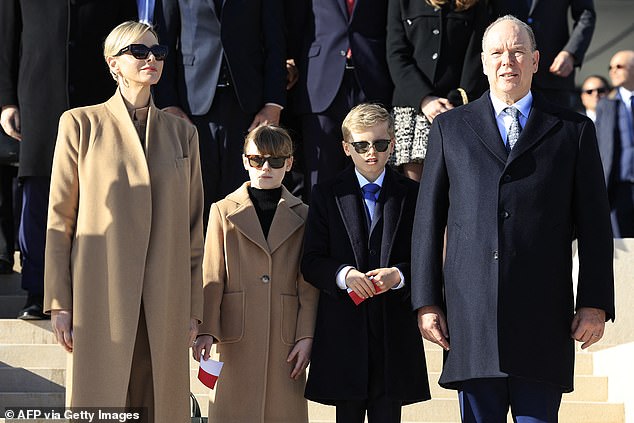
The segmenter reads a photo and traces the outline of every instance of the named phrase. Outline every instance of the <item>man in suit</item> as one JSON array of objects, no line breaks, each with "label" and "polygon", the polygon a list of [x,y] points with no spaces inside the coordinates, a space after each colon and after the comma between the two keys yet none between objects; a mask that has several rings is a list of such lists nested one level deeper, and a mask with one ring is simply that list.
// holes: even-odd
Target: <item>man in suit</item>
[{"label": "man in suit", "polygon": [[161,0],[155,5],[155,19],[161,42],[168,45],[173,53],[167,56],[162,79],[155,90],[155,102],[161,107],[182,117],[190,119],[198,128],[205,199],[205,223],[211,204],[237,189],[248,177],[241,160],[244,138],[250,130],[261,124],[278,124],[282,107],[286,104],[286,56],[282,0],[254,0],[245,2],[236,0]]},{"label": "man in suit", "polygon": [[[592,0],[493,0],[492,3],[496,16],[513,15],[530,25],[534,32],[537,44],[540,48],[541,65],[534,78],[532,89],[540,92],[550,101],[568,108],[574,108],[576,99],[574,69],[581,66],[593,35],[596,19],[596,14]],[[568,19],[569,12],[573,20],[573,30],[569,32]]]},{"label": "man in suit", "polygon": [[293,101],[295,112],[301,116],[303,143],[306,200],[310,199],[311,188],[315,183],[332,178],[345,168],[348,162],[340,147],[340,126],[345,116],[352,107],[364,101],[379,102],[386,106],[390,104],[393,89],[386,61],[387,0],[299,0],[291,5],[290,18],[289,56],[294,59],[299,71],[299,79],[294,90]]},{"label": "man in suit", "polygon": [[305,231],[304,254],[301,267],[304,278],[321,291],[309,374],[305,394],[307,399],[336,406],[336,423],[362,423],[367,412],[369,423],[395,423],[400,421],[401,405],[430,399],[422,340],[416,326],[416,317],[409,307],[410,246],[414,209],[418,184],[385,167],[394,145],[394,127],[392,117],[384,108],[374,104],[361,104],[350,111],[342,126],[344,137],[343,150],[355,163],[331,180],[315,185]]},{"label": "man in suit", "polygon": [[[589,347],[602,337],[606,319],[614,319],[613,253],[608,204],[593,124],[588,118],[550,103],[531,91],[532,76],[538,69],[539,55],[530,26],[509,15],[496,20],[484,33],[482,63],[491,88],[480,99],[436,117],[431,128],[428,155],[418,198],[412,245],[412,306],[417,310],[421,335],[447,350],[439,385],[458,390],[463,422],[505,422],[509,406],[517,422],[556,422],[562,393],[573,391],[574,339]],[[577,236],[580,266],[576,302],[573,297],[571,242]],[[447,233],[445,260],[443,254],[445,229]]]},{"label": "man in suit", "polygon": [[610,62],[609,75],[615,89],[607,98],[600,101],[597,107],[597,115],[596,124],[599,147],[603,164],[605,181],[607,185],[611,209],[612,228],[615,238],[629,238],[634,237],[634,66],[634,51],[630,50],[616,52]]},{"label": "man in suit", "polygon": [[0,123],[6,134],[21,141],[18,177],[22,186],[22,209],[19,240],[22,257],[22,288],[28,292],[27,302],[18,317],[24,319],[37,319],[48,318],[42,313],[44,256],[50,177],[59,117],[68,108],[100,103],[111,96],[115,86],[103,58],[103,41],[112,28],[123,21],[137,18],[136,4],[134,0],[64,2],[60,1],[20,0],[7,0],[0,2],[0,73]]},{"label": "man in suit", "polygon": [[599,100],[607,96],[610,90],[608,81],[603,76],[597,75],[589,75],[582,83],[580,97],[583,108],[580,113],[584,114],[590,118],[594,123],[596,120],[596,110]]}]

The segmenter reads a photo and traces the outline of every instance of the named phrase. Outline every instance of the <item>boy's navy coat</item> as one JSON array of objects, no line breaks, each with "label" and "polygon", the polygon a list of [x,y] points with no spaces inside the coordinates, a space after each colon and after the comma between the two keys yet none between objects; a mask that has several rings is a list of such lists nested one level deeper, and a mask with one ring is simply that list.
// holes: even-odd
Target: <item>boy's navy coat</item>
[{"label": "boy's navy coat", "polygon": [[[350,265],[363,272],[370,271],[368,254],[378,254],[368,247],[368,232],[362,194],[352,165],[331,181],[315,186],[307,220],[302,271],[305,279],[321,290],[310,371],[305,394],[308,399],[332,405],[335,400],[360,400],[368,398],[368,364],[369,348],[382,348],[385,356],[385,391],[388,398],[409,403],[430,399],[422,340],[417,327],[416,318],[410,307],[410,244],[418,184],[388,169],[377,202],[383,206],[377,209],[373,225],[379,229],[382,218],[382,238],[380,256],[380,267],[398,267],[404,275],[405,287],[368,299],[356,307],[345,291],[336,286],[336,273],[345,266]],[[368,323],[369,301],[381,301],[382,319],[384,326],[384,345],[368,345]]]}]

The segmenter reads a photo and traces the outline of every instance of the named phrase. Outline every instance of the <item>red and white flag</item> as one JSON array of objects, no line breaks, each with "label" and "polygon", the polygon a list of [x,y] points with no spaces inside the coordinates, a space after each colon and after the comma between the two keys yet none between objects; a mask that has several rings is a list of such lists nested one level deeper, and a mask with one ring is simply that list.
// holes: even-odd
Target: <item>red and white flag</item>
[{"label": "red and white flag", "polygon": [[201,357],[199,370],[198,374],[198,378],[203,384],[213,390],[217,381],[224,363],[211,359],[205,360]]}]

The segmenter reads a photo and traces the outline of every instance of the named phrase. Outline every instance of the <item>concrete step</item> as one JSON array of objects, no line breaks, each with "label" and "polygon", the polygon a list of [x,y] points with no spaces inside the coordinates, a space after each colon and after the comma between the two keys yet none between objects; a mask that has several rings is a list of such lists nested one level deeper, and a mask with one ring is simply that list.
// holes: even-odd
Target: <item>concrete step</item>
[{"label": "concrete step", "polygon": [[13,319],[0,319],[0,344],[52,344],[56,343],[52,329],[50,320],[37,320],[25,321],[12,318]]},{"label": "concrete step", "polygon": [[0,370],[0,392],[39,392],[43,393],[50,392],[64,392],[66,370],[63,368],[47,368],[29,369],[9,367],[2,367]]},{"label": "concrete step", "polygon": [[8,344],[0,345],[0,368],[6,367],[25,368],[66,368],[67,354],[62,347],[56,344],[42,344],[38,345],[26,344]]},{"label": "concrete step", "polygon": [[0,392],[0,406],[3,407],[64,407],[65,403],[65,393],[63,392],[46,393],[34,392],[11,392],[13,393]]}]

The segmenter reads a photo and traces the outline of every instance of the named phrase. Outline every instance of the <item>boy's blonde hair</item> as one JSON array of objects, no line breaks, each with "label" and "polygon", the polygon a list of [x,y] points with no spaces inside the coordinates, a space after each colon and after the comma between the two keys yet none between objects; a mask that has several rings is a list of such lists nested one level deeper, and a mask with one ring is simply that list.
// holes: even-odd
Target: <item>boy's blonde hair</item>
[{"label": "boy's blonde hair", "polygon": [[152,33],[158,41],[158,35],[152,27],[146,24],[134,21],[126,21],[114,28],[105,39],[103,52],[104,58],[113,57],[123,48],[133,43],[142,37],[148,31]]},{"label": "boy's blonde hair", "polygon": [[360,132],[364,130],[375,126],[382,123],[387,123],[387,132],[390,138],[394,139],[394,122],[392,116],[385,108],[378,104],[372,103],[363,103],[352,108],[345,118],[341,126],[343,137],[345,142],[352,142],[352,132]]},{"label": "boy's blonde hair", "polygon": [[293,142],[288,132],[283,128],[273,125],[262,125],[264,126],[259,126],[249,132],[245,139],[243,148],[243,152],[246,153],[247,144],[251,141],[254,143],[261,155],[269,155],[275,157],[293,157]]}]

